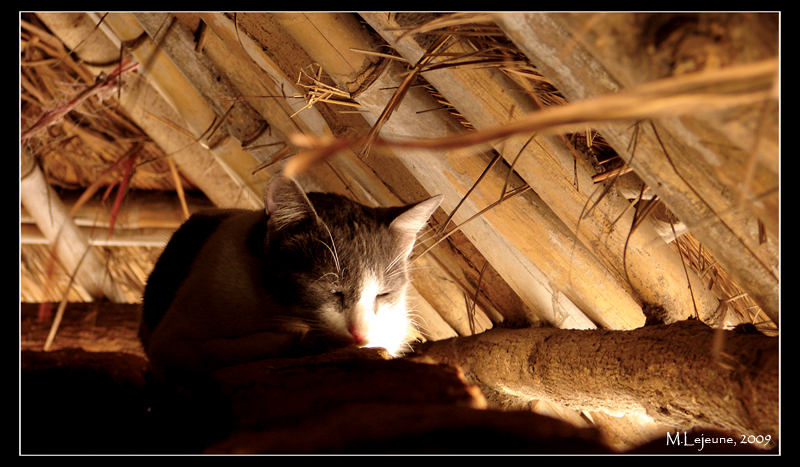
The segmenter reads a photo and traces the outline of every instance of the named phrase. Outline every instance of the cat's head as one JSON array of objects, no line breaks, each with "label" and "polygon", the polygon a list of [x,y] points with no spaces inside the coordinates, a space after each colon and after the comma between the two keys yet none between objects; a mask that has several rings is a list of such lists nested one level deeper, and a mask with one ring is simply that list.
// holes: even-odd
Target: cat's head
[{"label": "cat's head", "polygon": [[292,306],[311,323],[310,337],[318,336],[342,346],[349,345],[386,348],[393,355],[401,354],[412,329],[405,300],[408,283],[407,263],[418,233],[441,202],[441,195],[407,206],[388,208],[368,208],[339,195],[315,193],[305,194],[293,180],[278,175],[268,185],[265,201],[268,216],[266,244],[267,263],[272,270],[266,275],[272,283],[266,287],[274,293],[273,298],[285,305]]}]

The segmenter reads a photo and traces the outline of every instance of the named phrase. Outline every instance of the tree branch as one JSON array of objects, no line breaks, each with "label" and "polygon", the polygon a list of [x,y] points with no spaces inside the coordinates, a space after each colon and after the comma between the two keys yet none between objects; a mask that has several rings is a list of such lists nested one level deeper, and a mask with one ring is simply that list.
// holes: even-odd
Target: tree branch
[{"label": "tree branch", "polygon": [[[460,366],[469,381],[515,395],[556,402],[579,410],[603,410],[610,413],[645,413],[657,422],[682,429],[699,425],[757,435],[778,436],[778,339],[760,334],[736,331],[716,331],[697,321],[689,320],[667,325],[649,326],[629,331],[585,330],[562,330],[547,328],[512,329],[494,329],[482,334],[427,343],[418,347],[417,351],[441,363]],[[714,351],[715,339],[721,339],[720,352]]]}]

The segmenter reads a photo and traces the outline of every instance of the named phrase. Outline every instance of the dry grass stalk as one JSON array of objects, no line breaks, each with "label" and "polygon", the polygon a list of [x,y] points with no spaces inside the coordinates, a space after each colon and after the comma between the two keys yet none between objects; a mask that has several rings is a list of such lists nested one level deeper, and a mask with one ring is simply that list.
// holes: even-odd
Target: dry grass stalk
[{"label": "dry grass stalk", "polygon": [[[329,104],[339,105],[364,109],[361,105],[353,101],[349,93],[333,86],[328,85],[322,82],[322,70],[321,66],[317,65],[317,71],[315,75],[311,76],[303,70],[301,70],[296,83],[299,86],[307,90],[305,94],[294,96],[305,99],[306,105],[291,115],[292,118],[305,110],[312,107],[319,102],[323,102]],[[302,81],[304,77],[312,82],[308,85]]]},{"label": "dry grass stalk", "polygon": [[29,128],[23,131],[21,137],[21,141],[24,142],[38,132],[58,122],[68,113],[80,105],[88,98],[104,90],[118,85],[118,77],[137,68],[139,64],[134,64],[120,70],[119,68],[108,76],[101,75],[95,82],[95,83],[77,95],[68,102],[50,111],[43,113],[37,121]]},{"label": "dry grass stalk", "polygon": [[57,59],[57,63],[66,65],[66,67],[79,76],[84,83],[93,83],[96,79],[87,69],[77,63],[67,52],[60,40],[39,27],[21,18],[20,23],[23,30],[21,37],[26,57],[25,61],[30,57],[29,53],[29,45],[38,50],[53,58]]},{"label": "dry grass stalk", "polygon": [[[422,70],[430,63],[431,56],[424,56],[411,70],[398,87],[371,129],[363,143],[362,153],[368,154],[372,143],[378,136],[383,126],[397,107],[399,106],[408,91],[415,82]],[[428,53],[434,52],[444,45],[448,36],[441,36],[428,48]]]},{"label": "dry grass stalk", "polygon": [[434,19],[414,28],[412,28],[403,33],[397,40],[401,40],[409,36],[419,34],[435,31],[438,29],[451,28],[467,25],[474,25],[475,23],[488,22],[493,24],[493,20],[490,14],[480,13],[455,13]]},{"label": "dry grass stalk", "polygon": [[373,56],[385,58],[395,60],[402,61],[408,63],[406,59],[400,56],[372,51],[363,49],[353,48],[352,47],[348,50],[355,52]]},{"label": "dry grass stalk", "polygon": [[514,135],[545,131],[557,131],[602,121],[630,121],[676,116],[734,107],[777,98],[775,85],[778,75],[778,59],[770,59],[760,62],[713,71],[667,78],[632,88],[618,93],[580,101],[564,106],[550,107],[524,115],[515,121],[485,130],[454,135],[449,137],[393,141],[377,138],[378,124],[367,140],[359,139],[322,140],[303,135],[294,137],[294,143],[307,149],[297,154],[285,167],[286,175],[295,175],[303,171],[312,164],[325,159],[340,149],[366,143],[391,147],[420,148],[434,150],[454,149],[474,146],[502,139]]},{"label": "dry grass stalk", "polygon": [[473,132],[475,129],[473,125],[462,115],[458,111],[455,107],[451,104],[432,86],[426,83],[424,86],[442,107],[430,110],[446,110],[466,129]]},{"label": "dry grass stalk", "polygon": [[439,236],[434,243],[429,246],[422,252],[418,255],[411,259],[412,264],[416,258],[422,256],[453,234],[459,231],[466,224],[484,215],[485,213],[498,206],[507,200],[515,196],[520,195],[532,188],[529,185],[525,184],[510,191],[497,201],[493,202],[446,233]]},{"label": "dry grass stalk", "polygon": [[468,307],[467,313],[469,322],[469,326],[471,334],[475,336],[476,332],[475,312],[477,305],[478,298],[480,295],[483,278],[484,274],[489,263],[488,261],[485,261],[480,271],[478,279],[474,296],[471,302]]},{"label": "dry grass stalk", "polygon": [[180,180],[180,177],[177,165],[172,158],[166,158],[169,165],[171,174],[175,185],[177,194],[179,199],[184,216],[184,219],[188,219],[190,216],[186,199],[182,184]]},{"label": "dry grass stalk", "polygon": [[285,146],[279,150],[268,158],[267,160],[260,164],[252,170],[252,175],[253,175],[276,164],[287,157],[289,157],[293,152],[293,147]]},{"label": "dry grass stalk", "polygon": [[685,233],[669,244],[672,248],[680,253],[687,266],[696,271],[702,282],[720,301],[728,309],[736,313],[743,322],[748,322],[756,325],[762,332],[777,335],[778,328],[766,315],[762,313],[760,308],[719,265],[714,258],[699,242],[691,233]]},{"label": "dry grass stalk", "polygon": [[[470,188],[461,199],[456,206],[448,216],[444,223],[442,223],[438,230],[439,235],[440,234],[445,231],[454,216],[469,196],[477,187],[477,186],[501,157],[501,153],[496,153],[491,162],[486,167]],[[503,200],[504,192],[499,199]]]},{"label": "dry grass stalk", "polygon": [[58,308],[56,314],[45,342],[43,348],[44,351],[49,351],[61,322],[68,301],[67,299],[69,290],[72,288],[77,273],[83,261],[90,250],[92,246],[87,246],[87,247],[77,264],[74,271],[70,275],[70,279],[67,285],[67,289],[63,295]]},{"label": "dry grass stalk", "polygon": [[605,172],[596,175],[592,177],[593,183],[599,183],[611,179],[615,179],[619,176],[632,171],[632,168],[628,165],[624,165],[624,166],[609,170]]}]

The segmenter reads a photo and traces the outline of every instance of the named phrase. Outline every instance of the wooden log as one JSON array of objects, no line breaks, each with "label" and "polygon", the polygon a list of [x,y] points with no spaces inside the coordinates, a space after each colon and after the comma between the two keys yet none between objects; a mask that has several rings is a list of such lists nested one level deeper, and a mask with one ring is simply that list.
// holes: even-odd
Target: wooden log
[{"label": "wooden log", "polygon": [[614,414],[634,413],[645,414],[657,422],[682,429],[697,425],[778,439],[778,339],[743,330],[727,331],[713,330],[695,319],[666,325],[648,326],[630,331],[530,329],[524,330],[495,329],[480,335],[425,344],[417,348],[417,352],[436,361],[462,367],[468,381],[477,381],[534,399],[552,400],[569,407],[584,410],[601,410]]}]

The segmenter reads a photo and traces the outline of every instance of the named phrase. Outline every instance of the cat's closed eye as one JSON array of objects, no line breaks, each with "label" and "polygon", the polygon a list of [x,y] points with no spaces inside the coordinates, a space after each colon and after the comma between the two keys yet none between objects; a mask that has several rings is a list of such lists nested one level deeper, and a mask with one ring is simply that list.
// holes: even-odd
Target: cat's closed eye
[{"label": "cat's closed eye", "polygon": [[333,289],[335,290],[330,290],[330,293],[332,297],[336,300],[338,300],[340,304],[343,304],[344,300],[344,296],[343,292]]}]

